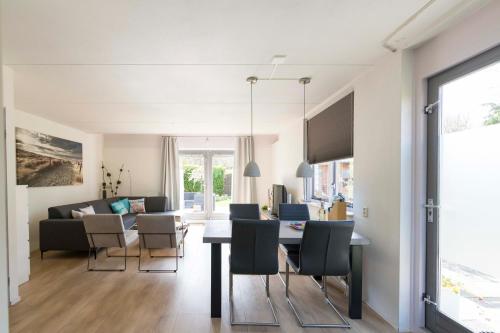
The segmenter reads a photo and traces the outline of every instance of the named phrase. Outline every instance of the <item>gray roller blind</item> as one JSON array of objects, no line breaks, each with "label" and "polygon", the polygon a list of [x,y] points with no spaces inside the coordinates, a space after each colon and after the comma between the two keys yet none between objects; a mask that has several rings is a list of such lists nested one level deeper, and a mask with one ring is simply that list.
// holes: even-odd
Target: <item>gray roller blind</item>
[{"label": "gray roller blind", "polygon": [[354,92],[346,96],[312,118],[308,121],[307,130],[307,156],[309,163],[313,164],[328,161],[352,157],[353,155],[353,130],[354,108]]}]

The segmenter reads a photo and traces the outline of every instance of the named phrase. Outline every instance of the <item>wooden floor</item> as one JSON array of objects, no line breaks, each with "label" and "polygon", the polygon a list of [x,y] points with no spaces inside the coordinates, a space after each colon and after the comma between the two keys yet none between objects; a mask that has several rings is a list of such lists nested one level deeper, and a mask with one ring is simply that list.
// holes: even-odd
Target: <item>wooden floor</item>
[{"label": "wooden floor", "polygon": [[[232,327],[229,323],[228,296],[228,247],[223,245],[223,288],[222,319],[210,319],[210,246],[202,243],[203,225],[191,225],[186,241],[186,257],[180,260],[178,273],[137,273],[138,258],[129,258],[126,272],[86,272],[86,253],[47,252],[44,260],[33,254],[31,263],[32,272],[30,281],[21,287],[21,301],[10,308],[10,322],[11,332],[223,332],[348,332],[357,333],[380,332],[387,333],[396,331],[364,305],[363,320],[349,320],[352,325],[350,330],[313,328],[304,330],[299,327],[284,298],[284,288],[277,276],[271,276],[271,294],[278,311],[281,327]],[[262,283],[259,277],[235,276],[235,298],[236,320],[270,320]],[[326,322],[339,321],[322,300],[320,291],[308,277],[291,276],[292,295],[299,303],[299,309],[304,312],[305,319]],[[337,283],[333,280],[329,282],[331,295],[342,314],[346,313],[346,298],[341,290],[333,286]],[[118,265],[120,258],[106,258],[102,252],[99,264]],[[175,259],[156,259],[164,267],[175,264]],[[137,252],[136,246],[129,253]]]}]

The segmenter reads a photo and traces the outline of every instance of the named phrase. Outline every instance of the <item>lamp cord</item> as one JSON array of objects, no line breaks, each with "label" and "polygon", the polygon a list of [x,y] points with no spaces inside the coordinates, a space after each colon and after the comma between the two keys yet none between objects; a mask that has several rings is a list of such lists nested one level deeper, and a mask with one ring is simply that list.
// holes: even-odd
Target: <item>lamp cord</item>
[{"label": "lamp cord", "polygon": [[306,84],[304,81],[303,86],[303,130],[303,158],[305,162],[307,158],[306,153],[306,120],[305,116],[306,104]]},{"label": "lamp cord", "polygon": [[252,156],[253,140],[253,82],[250,82],[251,90],[251,118],[251,131],[249,148],[248,152],[249,156],[249,160],[251,161],[253,160]]}]

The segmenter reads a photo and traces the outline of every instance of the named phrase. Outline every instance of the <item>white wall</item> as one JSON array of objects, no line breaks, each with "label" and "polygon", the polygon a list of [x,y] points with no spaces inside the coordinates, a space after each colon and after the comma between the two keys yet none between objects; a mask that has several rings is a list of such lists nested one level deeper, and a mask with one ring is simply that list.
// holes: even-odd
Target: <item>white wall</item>
[{"label": "white wall", "polygon": [[303,123],[301,118],[292,120],[287,124],[282,124],[279,134],[279,138],[272,146],[272,157],[273,161],[272,166],[272,183],[285,185],[288,193],[292,195],[292,202],[296,203],[303,199],[303,180],[295,175],[298,165],[302,162],[303,156]]},{"label": "white wall", "polygon": [[[122,164],[125,171],[122,176],[122,184],[118,194],[121,195],[134,195],[155,196],[161,194],[161,136],[157,135],[104,135],[103,144],[103,157],[105,165],[115,178]],[[130,170],[130,178],[127,171]]]},{"label": "white wall", "polygon": [[[0,188],[0,332],[3,333],[8,332],[9,328],[8,299],[8,286],[7,282],[8,278],[7,257],[7,213],[6,200],[7,196],[6,187],[6,152],[5,137],[0,134],[0,162]],[[0,132],[3,132],[5,128],[5,123],[4,114],[2,110],[0,117]],[[0,105],[3,105],[3,80],[0,80]],[[3,77],[2,72],[3,68],[1,58],[1,51],[0,54],[0,78]]]},{"label": "white wall", "polygon": [[[354,210],[357,231],[369,238],[372,244],[364,251],[364,286],[366,301],[370,306],[395,327],[399,327],[399,293],[400,207],[401,107],[401,65],[402,58],[400,54],[389,54],[373,70],[358,79],[354,84],[355,104],[354,125]],[[362,217],[363,206],[369,208],[369,218]]]},{"label": "white wall", "polygon": [[11,194],[16,182],[15,133],[15,128],[19,127],[82,143],[83,147],[83,184],[74,186],[34,187],[28,189],[30,233],[30,247],[31,251],[39,249],[39,221],[47,218],[47,209],[52,206],[98,199],[99,195],[100,173],[100,165],[102,158],[102,135],[89,134],[74,128],[68,127],[40,117],[17,110],[8,109],[7,138],[7,145],[8,153],[7,158],[9,202],[16,197]]},{"label": "white wall", "polygon": [[[7,193],[8,239],[9,277],[9,298],[10,304],[14,304],[20,301],[19,288],[18,267],[16,263],[18,258],[18,250],[19,246],[16,241],[18,238],[16,211],[16,203],[14,199],[16,195],[16,184],[15,173],[13,177],[7,177]],[[6,110],[14,110],[14,74],[11,68],[7,67],[3,67],[3,73],[2,77],[3,83],[3,105]],[[6,111],[6,123],[11,123],[12,113]],[[11,155],[15,148],[7,146],[6,151],[7,155]]]},{"label": "white wall", "polygon": [[[403,89],[408,83],[408,74],[406,70],[411,67],[411,57],[406,53],[387,54],[371,69],[334,94],[318,108],[308,113],[309,118],[354,90],[354,211],[357,231],[370,239],[371,245],[364,249],[364,268],[363,289],[365,302],[395,327],[402,331],[408,330],[409,307],[408,278],[410,271],[410,256],[409,243],[401,243],[410,238],[411,212],[411,172],[401,170],[411,164],[411,92],[409,95]],[[274,167],[274,181],[285,184],[288,190],[293,193],[296,201],[301,199],[303,189],[302,180],[295,177],[295,170],[302,157],[302,135],[301,120],[297,119],[286,125],[280,133],[279,140],[273,145]],[[369,208],[369,218],[362,217],[363,206]]]},{"label": "white wall", "polygon": [[[491,3],[454,26],[448,29],[433,39],[414,50],[414,83],[415,87],[414,122],[415,141],[413,182],[415,195],[414,202],[413,226],[412,231],[415,236],[413,246],[415,248],[414,271],[415,280],[413,289],[415,299],[425,291],[425,213],[422,207],[426,199],[426,119],[422,111],[426,103],[426,82],[427,78],[499,44],[500,40],[499,32],[500,28],[500,1],[492,1]],[[424,326],[425,319],[423,303],[414,304],[415,308],[411,312],[415,314],[413,321],[413,328]]]},{"label": "white wall", "polygon": [[[103,146],[105,165],[115,174],[123,163],[125,170],[130,170],[132,182],[132,194],[130,191],[128,175],[124,172],[123,183],[119,194],[128,195],[161,195],[161,135],[127,135],[104,135]],[[276,140],[276,136],[255,136],[255,160],[259,164],[262,176],[257,181],[257,193],[259,204],[267,204],[267,190],[271,185],[272,165],[272,143]],[[213,150],[234,149],[236,142],[234,137],[179,137],[179,149],[204,150]]]},{"label": "white wall", "polygon": [[255,160],[261,171],[261,177],[256,179],[257,199],[260,206],[269,205],[268,194],[268,189],[272,187],[273,173],[273,143],[277,141],[277,136],[269,135],[261,135],[257,136],[254,136],[254,142]]}]

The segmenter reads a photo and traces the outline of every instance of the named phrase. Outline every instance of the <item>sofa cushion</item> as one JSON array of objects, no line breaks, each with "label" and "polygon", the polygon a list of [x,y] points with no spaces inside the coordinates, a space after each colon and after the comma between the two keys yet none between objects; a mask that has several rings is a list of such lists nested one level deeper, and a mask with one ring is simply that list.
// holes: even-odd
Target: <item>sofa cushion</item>
[{"label": "sofa cushion", "polygon": [[105,200],[93,200],[95,201],[91,201],[87,202],[87,204],[93,206],[96,214],[113,214],[113,213],[108,202]]},{"label": "sofa cushion", "polygon": [[124,198],[119,200],[123,205],[126,208],[127,212],[130,212],[130,203],[128,198]]},{"label": "sofa cushion", "polygon": [[78,211],[72,210],[71,213],[73,218],[76,219],[82,219],[84,215],[84,213],[80,211]]},{"label": "sofa cushion", "polygon": [[128,209],[124,206],[123,201],[119,200],[111,204],[111,208],[114,214],[124,215],[128,213],[129,213]]},{"label": "sofa cushion", "polygon": [[129,200],[130,206],[130,213],[146,213],[145,204],[145,199],[143,198],[135,200]]},{"label": "sofa cushion", "polygon": [[86,203],[74,203],[76,204],[71,204],[52,207],[51,206],[48,210],[48,215],[50,219],[71,219],[72,217],[71,211],[73,210],[77,211],[81,208],[87,207],[90,206]]},{"label": "sofa cushion", "polygon": [[167,197],[156,196],[154,197],[146,197],[145,200],[145,204],[146,212],[150,213],[157,212],[163,212],[167,211]]},{"label": "sofa cushion", "polygon": [[95,215],[96,213],[92,205],[90,205],[90,206],[82,208],[80,208],[80,211],[85,215],[83,216],[88,215]]}]

